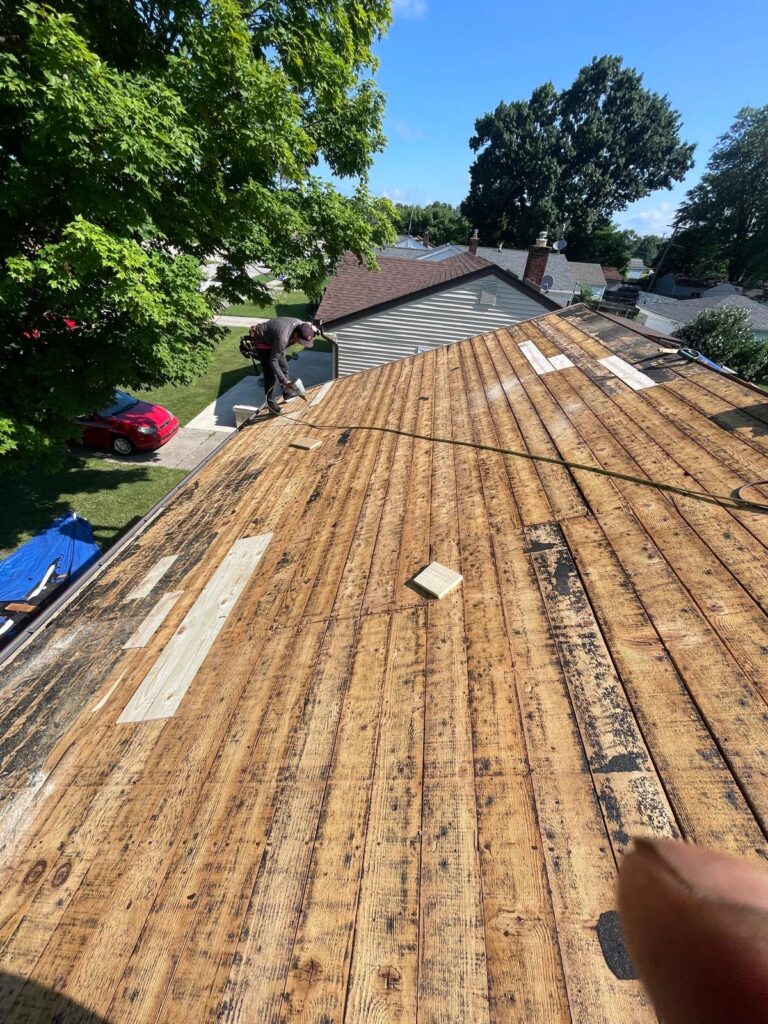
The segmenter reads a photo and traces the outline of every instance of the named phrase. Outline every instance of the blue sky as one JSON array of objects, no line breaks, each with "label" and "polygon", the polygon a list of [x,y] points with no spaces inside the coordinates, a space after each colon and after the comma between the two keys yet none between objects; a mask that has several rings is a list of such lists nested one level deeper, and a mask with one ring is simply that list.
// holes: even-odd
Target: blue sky
[{"label": "blue sky", "polygon": [[741,106],[768,104],[768,80],[765,73],[768,36],[768,1],[756,0],[649,0],[633,6],[597,3],[579,5],[556,0],[537,4],[508,0],[393,0],[394,22],[386,38],[376,47],[381,64],[376,78],[388,97],[385,127],[389,141],[386,152],[377,156],[371,177],[372,190],[398,201],[423,203],[440,200],[457,203],[466,195],[471,154],[468,145],[475,118],[495,108],[498,102],[528,97],[535,86],[551,79],[559,89],[571,83],[580,68],[598,54],[617,54],[643,74],[646,86],[667,96],[682,115],[682,138],[697,143],[695,166],[683,183],[640,200],[615,219],[641,232],[664,231],[687,188],[699,179],[715,139],[726,130]]}]

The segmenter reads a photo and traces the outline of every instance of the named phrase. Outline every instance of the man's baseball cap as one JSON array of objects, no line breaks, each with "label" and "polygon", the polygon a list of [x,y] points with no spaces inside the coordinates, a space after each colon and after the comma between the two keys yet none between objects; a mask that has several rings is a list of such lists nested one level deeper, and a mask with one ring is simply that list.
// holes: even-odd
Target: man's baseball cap
[{"label": "man's baseball cap", "polygon": [[302,323],[297,327],[296,331],[302,344],[305,348],[313,348],[314,330],[310,323]]}]

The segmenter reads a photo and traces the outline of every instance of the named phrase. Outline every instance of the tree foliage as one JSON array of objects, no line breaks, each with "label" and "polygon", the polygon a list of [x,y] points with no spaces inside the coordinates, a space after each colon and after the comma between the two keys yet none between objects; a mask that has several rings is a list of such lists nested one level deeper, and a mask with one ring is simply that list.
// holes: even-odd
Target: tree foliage
[{"label": "tree foliage", "polygon": [[685,342],[688,347],[695,349],[719,364],[730,368],[747,380],[764,379],[768,373],[768,344],[755,337],[748,312],[739,308],[721,306],[704,310],[692,321],[677,330],[673,336]]},{"label": "tree foliage", "polygon": [[434,202],[425,206],[409,205],[400,203],[396,204],[396,227],[399,233],[410,233],[416,236],[422,236],[428,229],[430,244],[441,245],[448,242],[466,244],[471,230],[469,222],[457,207],[444,202]]},{"label": "tree foliage", "polygon": [[[103,405],[116,385],[142,388],[189,381],[205,366],[218,335],[210,316],[223,299],[265,299],[264,287],[247,276],[247,265],[262,261],[296,285],[316,292],[331,262],[349,247],[372,265],[375,246],[393,237],[391,203],[371,198],[365,183],[374,152],[382,148],[383,99],[371,76],[376,64],[370,48],[390,19],[388,0],[328,0],[315,4],[246,0],[35,0],[6,4],[0,0],[0,330],[0,452],[34,458],[60,449],[74,415]],[[200,262],[212,254],[220,257],[219,289],[200,293]],[[343,196],[314,172],[321,159],[335,175],[357,180],[352,196]]]},{"label": "tree foliage", "polygon": [[597,298],[589,286],[583,284],[578,286],[573,296],[572,304],[583,303],[594,309],[598,308],[601,300]]},{"label": "tree foliage", "polygon": [[641,258],[646,265],[651,267],[664,243],[664,237],[654,234],[641,235],[632,229],[623,229],[623,234],[630,248],[631,257]]},{"label": "tree foliage", "polygon": [[535,89],[529,99],[499,104],[495,111],[477,119],[470,147],[477,155],[470,171],[471,185],[462,209],[487,244],[502,242],[520,246],[529,246],[541,229],[582,240],[596,225],[610,223],[611,216],[629,203],[681,179],[692,164],[693,146],[679,140],[680,118],[667,99],[642,87],[642,75],[622,65],[621,57],[602,56],[581,69],[573,84],[559,93],[550,82]]},{"label": "tree foliage", "polygon": [[599,222],[589,231],[570,237],[566,254],[572,260],[598,263],[602,265],[616,267],[623,277],[627,271],[632,253],[631,247],[624,232],[609,222]]},{"label": "tree foliage", "polygon": [[688,192],[678,212],[676,224],[678,231],[665,268],[705,278],[722,278],[747,285],[760,284],[768,280],[768,105],[758,108],[748,107],[740,110],[732,127],[717,141],[701,181]]}]

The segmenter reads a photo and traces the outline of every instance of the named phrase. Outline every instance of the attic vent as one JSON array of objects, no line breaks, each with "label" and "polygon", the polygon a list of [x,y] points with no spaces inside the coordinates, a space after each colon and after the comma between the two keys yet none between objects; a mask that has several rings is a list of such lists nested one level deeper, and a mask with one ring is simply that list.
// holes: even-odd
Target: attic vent
[{"label": "attic vent", "polygon": [[480,299],[480,304],[486,306],[496,306],[497,302],[498,284],[498,279],[494,277],[489,277],[484,279]]}]

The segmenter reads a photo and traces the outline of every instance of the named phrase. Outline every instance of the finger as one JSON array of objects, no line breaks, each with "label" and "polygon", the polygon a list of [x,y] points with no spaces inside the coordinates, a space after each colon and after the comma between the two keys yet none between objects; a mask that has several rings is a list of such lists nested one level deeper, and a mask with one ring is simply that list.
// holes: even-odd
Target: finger
[{"label": "finger", "polygon": [[768,870],[755,863],[742,861],[689,844],[658,840],[638,840],[633,850],[624,858],[619,881],[619,906],[631,956],[664,1024],[765,1024],[768,1019]]}]

